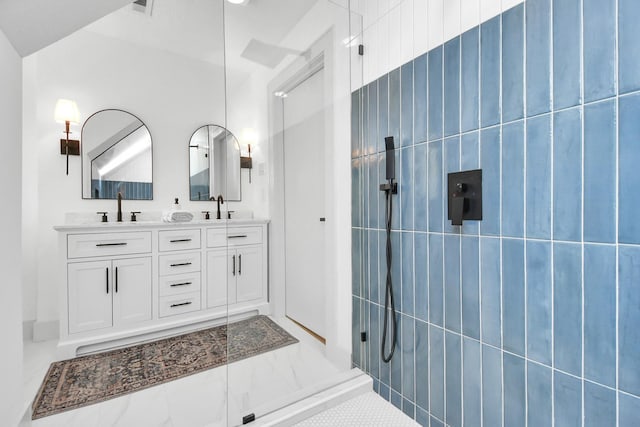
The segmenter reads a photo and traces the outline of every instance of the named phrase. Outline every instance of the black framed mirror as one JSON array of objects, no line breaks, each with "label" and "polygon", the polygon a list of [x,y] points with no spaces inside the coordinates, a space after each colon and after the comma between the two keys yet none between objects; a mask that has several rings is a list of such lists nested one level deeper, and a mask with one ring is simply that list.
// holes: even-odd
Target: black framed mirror
[{"label": "black framed mirror", "polygon": [[153,169],[152,138],[147,126],[136,116],[126,111],[114,109],[107,109],[96,112],[86,120],[82,128],[81,138],[82,156],[82,199],[116,199],[119,191],[124,199],[131,200],[153,200]]},{"label": "black framed mirror", "polygon": [[190,201],[206,201],[221,194],[225,201],[241,201],[241,162],[240,145],[235,136],[227,129],[218,125],[206,125],[197,129],[192,135],[189,142],[190,172]]}]

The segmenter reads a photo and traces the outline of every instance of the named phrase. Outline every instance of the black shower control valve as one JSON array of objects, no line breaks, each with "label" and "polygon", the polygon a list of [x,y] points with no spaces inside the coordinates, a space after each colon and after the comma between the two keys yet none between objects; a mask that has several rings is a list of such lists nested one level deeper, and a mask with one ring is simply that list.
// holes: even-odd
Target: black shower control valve
[{"label": "black shower control valve", "polygon": [[101,214],[102,215],[101,220],[101,222],[108,222],[107,212],[97,212],[97,214]]},{"label": "black shower control valve", "polygon": [[452,224],[457,226],[462,225],[463,220],[482,220],[482,171],[481,169],[458,172],[448,174],[448,217]]}]

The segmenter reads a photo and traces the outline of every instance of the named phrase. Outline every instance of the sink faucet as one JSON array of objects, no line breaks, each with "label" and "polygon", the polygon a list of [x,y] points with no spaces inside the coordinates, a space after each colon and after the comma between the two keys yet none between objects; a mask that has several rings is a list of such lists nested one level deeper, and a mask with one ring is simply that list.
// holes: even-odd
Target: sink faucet
[{"label": "sink faucet", "polygon": [[123,193],[119,192],[117,194],[117,204],[118,208],[117,215],[117,222],[122,222],[122,210],[121,206],[122,202],[122,194]]},{"label": "sink faucet", "polygon": [[214,201],[212,200],[217,200],[217,212],[216,217],[217,219],[221,219],[221,216],[220,205],[225,203],[222,195],[219,195],[217,198],[213,197],[212,196],[209,200]]}]

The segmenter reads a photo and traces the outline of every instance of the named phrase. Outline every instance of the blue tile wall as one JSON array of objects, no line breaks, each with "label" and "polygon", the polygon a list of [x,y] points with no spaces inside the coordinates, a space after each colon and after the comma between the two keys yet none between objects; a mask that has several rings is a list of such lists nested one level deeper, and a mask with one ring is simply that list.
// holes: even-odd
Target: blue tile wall
[{"label": "blue tile wall", "polygon": [[[527,0],[519,5],[450,40],[353,92],[351,99],[353,364],[374,377],[374,390],[424,426],[595,426],[634,427],[640,424],[640,230],[637,169],[640,162],[640,3],[636,0]],[[396,137],[396,169],[399,191],[393,198],[392,239],[393,261],[391,267],[398,324],[398,346],[391,364],[380,360],[386,270],[385,198],[378,188],[384,177],[384,136]],[[484,219],[453,227],[447,219],[446,182],[449,171],[483,168]],[[359,342],[360,331],[368,332],[368,342]]]},{"label": "blue tile wall", "polygon": [[[93,180],[91,188],[94,198],[99,199],[117,199],[118,192],[121,192],[124,199],[131,200],[153,200],[153,183],[140,182]],[[208,200],[208,185],[207,188],[202,187],[202,191],[206,193],[207,198],[202,200]],[[197,199],[198,193],[197,191],[191,195]]]}]

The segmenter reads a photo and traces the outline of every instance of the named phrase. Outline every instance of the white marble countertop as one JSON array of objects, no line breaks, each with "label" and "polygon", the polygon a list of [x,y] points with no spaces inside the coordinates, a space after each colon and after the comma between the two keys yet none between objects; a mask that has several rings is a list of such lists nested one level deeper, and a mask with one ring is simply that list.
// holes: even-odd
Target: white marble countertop
[{"label": "white marble countertop", "polygon": [[214,219],[207,220],[203,219],[197,219],[187,222],[167,222],[157,219],[140,219],[134,222],[130,221],[128,217],[121,222],[115,222],[115,215],[110,216],[110,221],[105,223],[98,220],[94,220],[85,222],[81,221],[69,221],[64,224],[53,226],[54,230],[61,232],[76,231],[84,231],[91,230],[96,231],[137,229],[160,228],[183,228],[209,226],[230,227],[246,225],[266,224],[269,223],[269,219],[251,218],[221,219],[220,220]]}]

